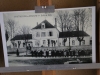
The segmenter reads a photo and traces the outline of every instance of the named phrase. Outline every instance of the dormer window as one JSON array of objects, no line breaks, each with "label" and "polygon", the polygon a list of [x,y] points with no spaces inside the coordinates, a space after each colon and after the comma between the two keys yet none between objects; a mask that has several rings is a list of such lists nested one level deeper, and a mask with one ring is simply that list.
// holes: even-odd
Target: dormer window
[{"label": "dormer window", "polygon": [[41,29],[44,29],[45,27],[45,23],[42,23],[41,25]]}]

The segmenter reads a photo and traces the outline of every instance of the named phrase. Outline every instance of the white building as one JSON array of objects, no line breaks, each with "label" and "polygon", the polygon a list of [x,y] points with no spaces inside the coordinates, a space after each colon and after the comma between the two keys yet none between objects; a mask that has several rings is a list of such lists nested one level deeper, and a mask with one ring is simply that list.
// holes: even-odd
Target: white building
[{"label": "white building", "polygon": [[32,34],[27,34],[25,35],[17,35],[12,39],[11,40],[11,48],[25,48],[26,47],[25,42],[26,41],[28,45],[29,43],[32,47],[33,42],[32,44]]},{"label": "white building", "polygon": [[[70,43],[70,46],[76,46],[83,45],[81,46],[88,45],[86,46],[90,45],[90,37],[86,32],[82,31],[72,31],[70,32],[60,32],[59,35],[59,41],[61,46],[65,45],[64,44],[64,42],[63,42],[66,37],[66,39],[65,46],[69,46]],[[80,41],[82,42],[79,42],[78,38],[80,38]]]},{"label": "white building", "polygon": [[[86,32],[82,31],[77,31],[65,32],[61,32],[57,29],[56,22],[56,18],[55,21],[55,26],[54,26],[51,24],[46,20],[45,20],[39,24],[37,24],[37,26],[31,29],[31,33],[30,34],[22,35],[18,35],[14,37],[11,41],[13,43],[11,47],[14,48],[24,48],[26,46],[25,43],[25,36],[28,41],[27,45],[28,44],[29,44],[33,47],[52,47],[65,46],[69,46],[69,43],[71,47],[72,46],[79,46],[80,44],[80,43],[77,38],[78,37],[82,38],[83,36],[82,42],[81,40],[81,45],[90,45],[90,37]],[[65,42],[64,44],[64,40],[65,38]],[[70,38],[70,42],[69,41]]]},{"label": "white building", "polygon": [[[59,40],[58,36],[59,38],[59,33],[58,29],[51,24],[46,20],[45,20],[39,24],[35,27],[33,28],[31,33],[32,35],[32,39],[34,43],[33,42],[33,47],[53,47],[51,46],[55,47],[53,46],[58,46],[58,38]],[[52,45],[52,43],[53,43],[53,44]]]}]

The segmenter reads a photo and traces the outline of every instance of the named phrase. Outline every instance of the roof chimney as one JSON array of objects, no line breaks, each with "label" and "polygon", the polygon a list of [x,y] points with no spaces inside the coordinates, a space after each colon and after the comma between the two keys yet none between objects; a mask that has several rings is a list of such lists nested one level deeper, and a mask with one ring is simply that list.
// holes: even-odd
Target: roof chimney
[{"label": "roof chimney", "polygon": [[57,19],[55,17],[55,28],[57,28]]}]

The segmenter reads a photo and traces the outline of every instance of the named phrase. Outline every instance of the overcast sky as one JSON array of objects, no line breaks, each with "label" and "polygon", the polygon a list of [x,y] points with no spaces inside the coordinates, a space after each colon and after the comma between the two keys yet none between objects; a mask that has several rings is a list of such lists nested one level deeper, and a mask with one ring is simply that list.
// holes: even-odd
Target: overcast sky
[{"label": "overcast sky", "polygon": [[[8,12],[4,13],[3,17],[4,15],[4,19],[5,23],[8,19],[13,19],[16,23],[17,26],[23,26],[23,25],[31,27],[29,28],[34,28],[37,24],[38,21],[38,24],[45,20],[45,19],[53,25],[55,25],[55,17],[57,17],[57,13],[56,12],[54,13],[49,13],[45,14],[47,13],[43,13],[39,14],[41,13],[36,13],[33,11],[24,11],[20,12]],[[89,35],[93,34],[90,32],[92,32],[91,28],[86,31]],[[73,11],[71,10],[67,10],[71,13]],[[65,11],[65,10],[66,9],[62,10]],[[91,11],[90,15],[92,13]],[[91,15],[90,16],[92,19]],[[57,25],[59,26],[58,23]],[[60,10],[60,9],[59,8],[59,10]],[[56,11],[57,11],[57,10],[56,9]],[[59,29],[59,28],[58,27],[58,29]]]}]

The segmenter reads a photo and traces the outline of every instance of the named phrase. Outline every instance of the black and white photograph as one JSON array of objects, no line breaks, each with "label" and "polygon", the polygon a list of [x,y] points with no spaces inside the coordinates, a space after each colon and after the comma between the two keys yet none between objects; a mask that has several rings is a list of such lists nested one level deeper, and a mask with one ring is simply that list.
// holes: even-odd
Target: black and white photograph
[{"label": "black and white photograph", "polygon": [[65,64],[63,65],[70,64],[78,64],[95,63],[96,59],[95,61],[95,7],[82,7],[78,8],[67,8],[55,9],[55,12],[53,13],[35,13],[35,10],[29,11],[17,11],[1,12],[2,18],[1,24],[2,34],[4,33],[5,34],[3,37],[3,44],[4,52],[7,63],[8,61],[8,66],[23,66],[42,65],[54,65]]}]

